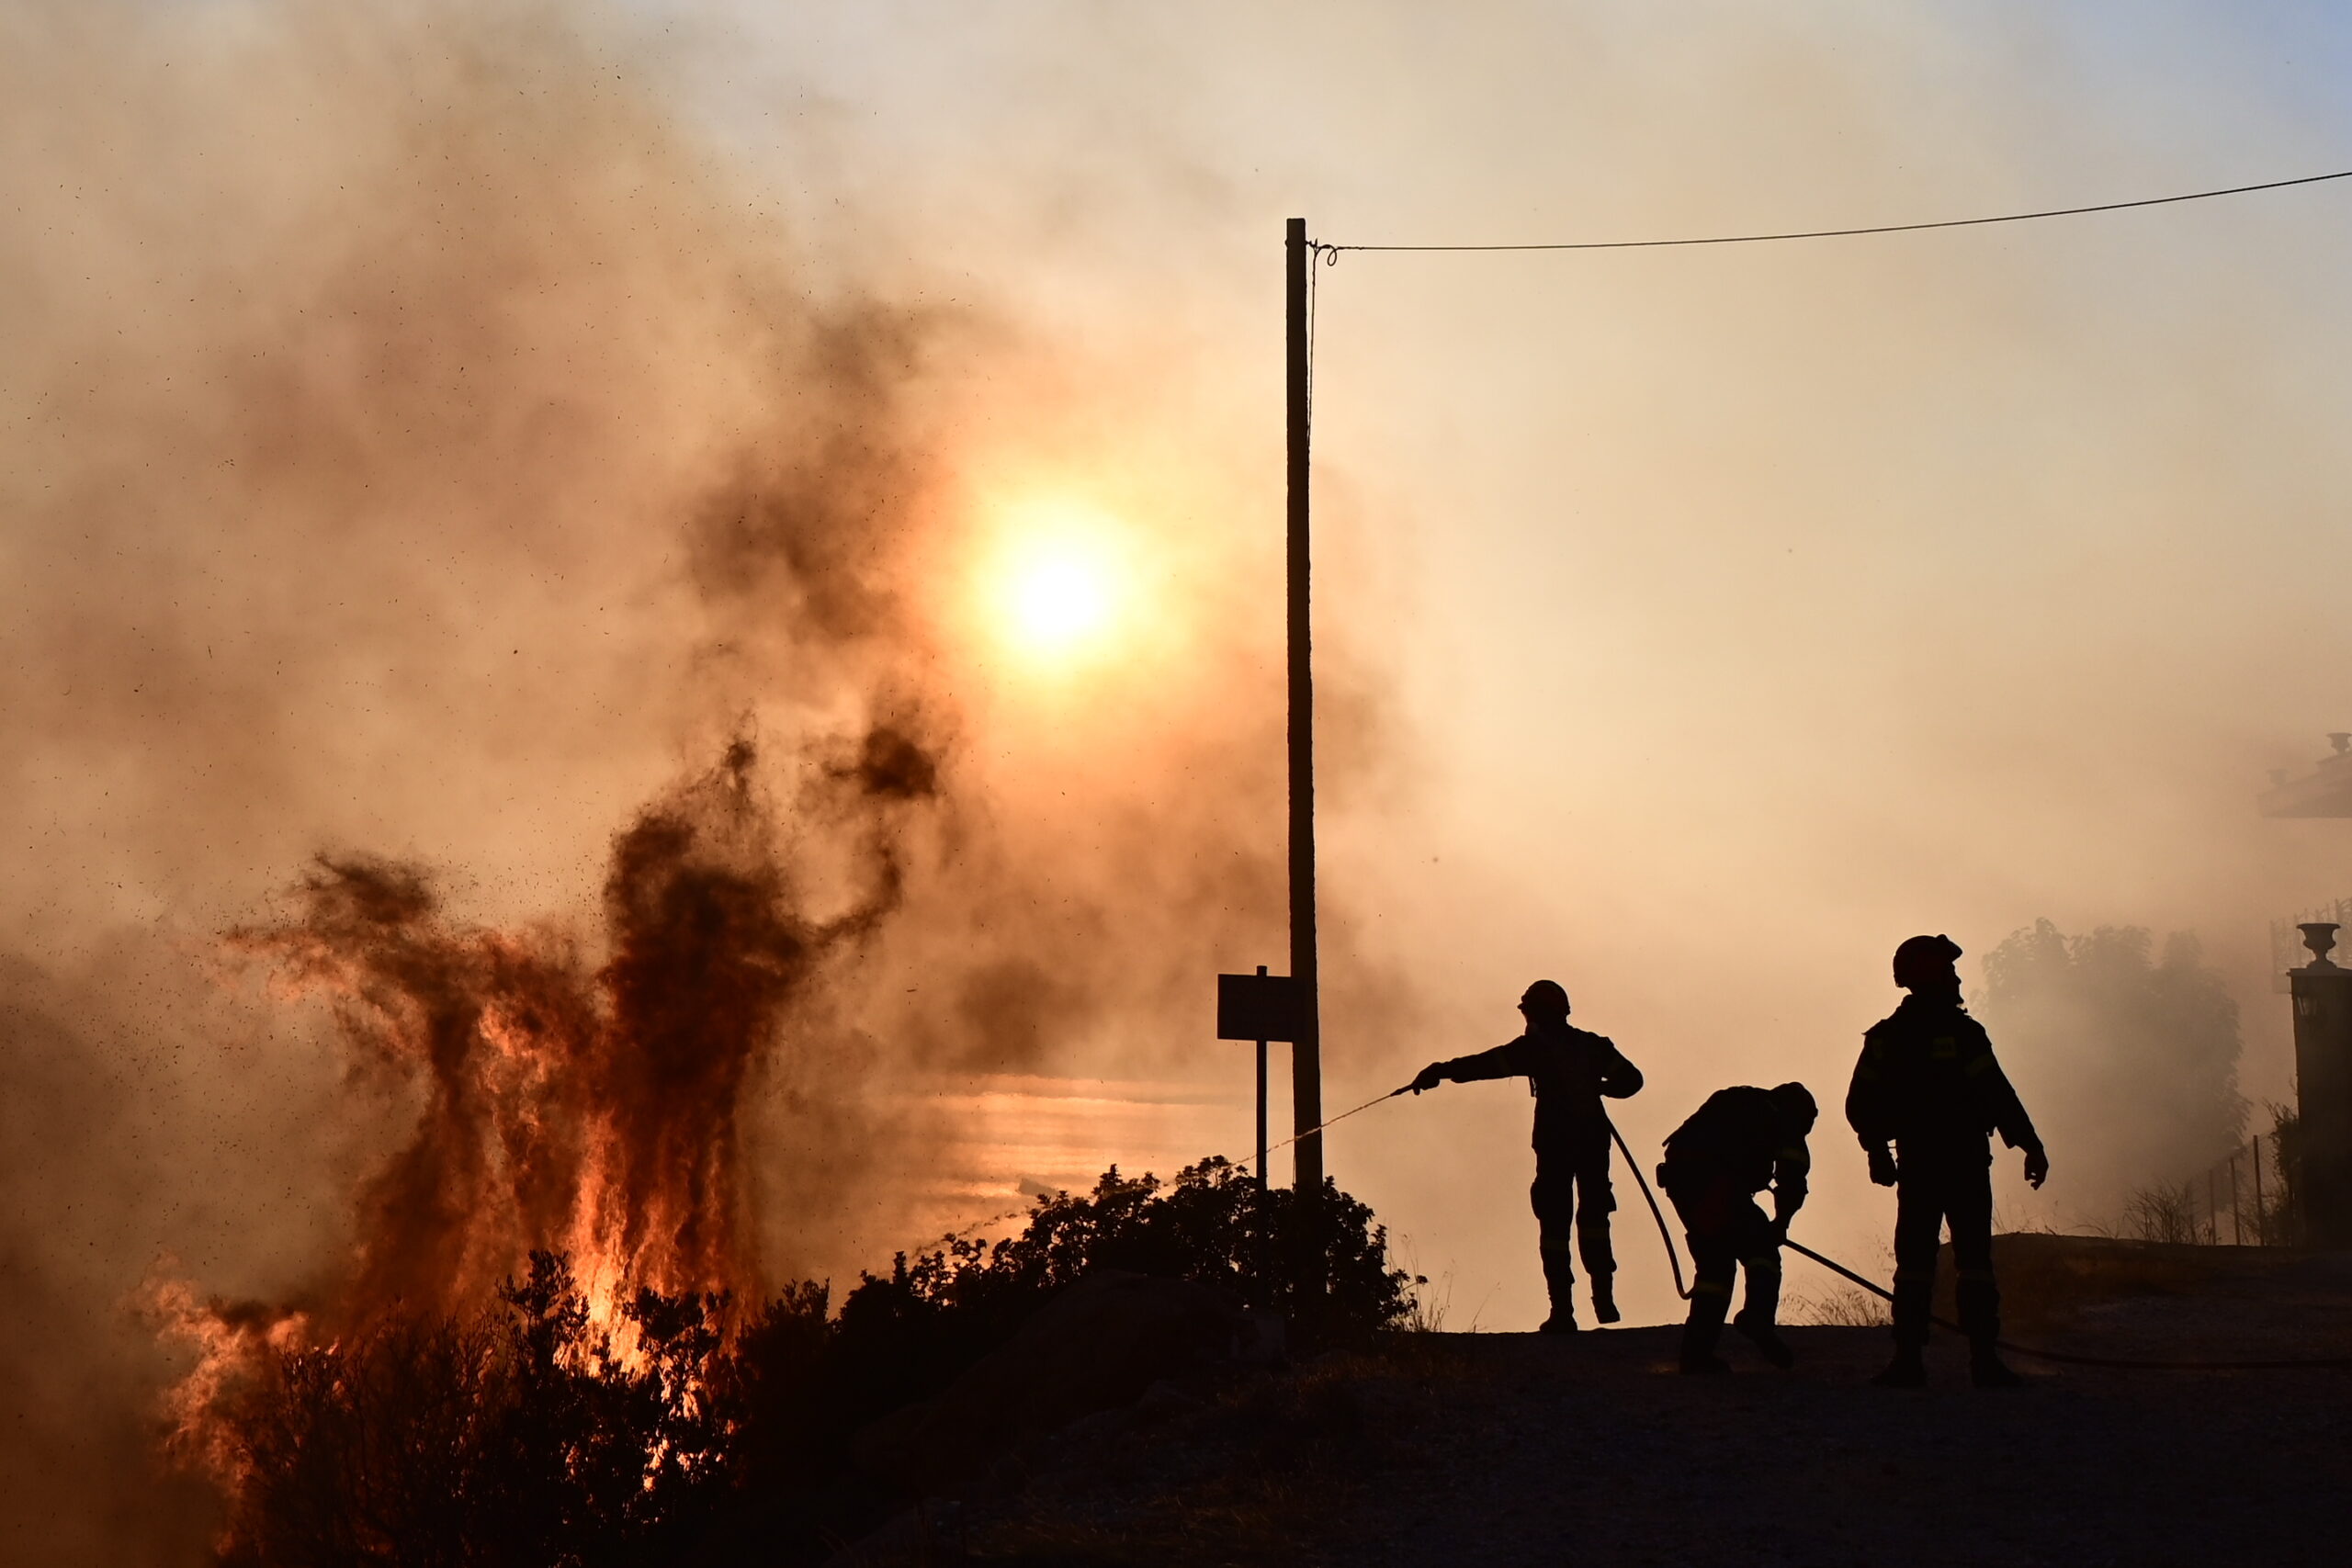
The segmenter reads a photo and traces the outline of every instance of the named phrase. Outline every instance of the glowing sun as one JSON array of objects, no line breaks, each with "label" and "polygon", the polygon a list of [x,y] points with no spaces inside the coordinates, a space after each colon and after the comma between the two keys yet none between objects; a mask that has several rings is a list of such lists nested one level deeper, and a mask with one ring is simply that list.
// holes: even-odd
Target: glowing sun
[{"label": "glowing sun", "polygon": [[1108,584],[1098,564],[1066,555],[1044,556],[1024,564],[1012,585],[1011,609],[1023,640],[1043,648],[1065,648],[1101,631],[1109,615]]},{"label": "glowing sun", "polygon": [[1102,533],[1062,526],[1043,528],[1017,538],[1007,549],[996,573],[997,615],[1006,639],[1034,659],[1062,663],[1096,649],[1114,632],[1122,596],[1121,574]]}]

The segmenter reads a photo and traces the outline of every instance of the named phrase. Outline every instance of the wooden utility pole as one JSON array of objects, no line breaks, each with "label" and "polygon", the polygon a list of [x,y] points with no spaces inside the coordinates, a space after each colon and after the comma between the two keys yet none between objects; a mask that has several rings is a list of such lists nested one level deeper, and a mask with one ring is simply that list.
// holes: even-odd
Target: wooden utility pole
[{"label": "wooden utility pole", "polygon": [[[1267,1167],[1271,1144],[1269,1120],[1269,1041],[1261,1038],[1255,1042],[1256,1055],[1255,1106],[1256,1143],[1255,1165],[1258,1188],[1262,1195],[1270,1185]],[[1267,973],[1267,965],[1261,964],[1257,966],[1257,974],[1263,978]]]},{"label": "wooden utility pole", "polygon": [[1302,1192],[1320,1190],[1323,1180],[1322,1120],[1319,1051],[1319,994],[1317,939],[1310,597],[1308,283],[1314,258],[1302,218],[1286,224],[1287,494],[1287,619],[1289,840],[1291,970],[1300,1010],[1292,1059],[1295,1187]]}]

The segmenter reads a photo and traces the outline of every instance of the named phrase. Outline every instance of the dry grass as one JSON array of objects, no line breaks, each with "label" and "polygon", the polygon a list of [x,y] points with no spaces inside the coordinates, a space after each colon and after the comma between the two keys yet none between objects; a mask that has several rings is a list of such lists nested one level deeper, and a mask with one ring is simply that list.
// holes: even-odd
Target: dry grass
[{"label": "dry grass", "polygon": [[2200,1217],[2193,1183],[2159,1183],[2132,1190],[2124,1215],[2124,1228],[2132,1238],[2148,1242],[2186,1245],[2207,1241],[2206,1226]]},{"label": "dry grass", "polygon": [[1788,1324],[1820,1326],[1874,1327],[1890,1325],[1892,1321],[1889,1306],[1883,1300],[1858,1287],[1849,1285],[1831,1289],[1816,1295],[1789,1297],[1781,1317]]}]

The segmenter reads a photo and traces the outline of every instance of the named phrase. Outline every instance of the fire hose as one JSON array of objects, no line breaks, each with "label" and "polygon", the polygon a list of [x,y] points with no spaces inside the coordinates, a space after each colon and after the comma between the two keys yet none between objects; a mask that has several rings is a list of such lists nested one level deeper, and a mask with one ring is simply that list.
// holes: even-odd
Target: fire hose
[{"label": "fire hose", "polygon": [[1262,1152],[1269,1154],[1286,1147],[1385,1101],[1409,1092],[1409,1085],[1376,1097],[1313,1126],[1295,1133],[1288,1138],[1268,1145]]}]

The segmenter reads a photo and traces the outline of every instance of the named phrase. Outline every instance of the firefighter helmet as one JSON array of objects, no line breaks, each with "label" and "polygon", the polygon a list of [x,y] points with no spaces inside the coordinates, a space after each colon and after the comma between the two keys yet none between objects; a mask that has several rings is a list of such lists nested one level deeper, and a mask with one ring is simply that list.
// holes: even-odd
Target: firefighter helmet
[{"label": "firefighter helmet", "polygon": [[1894,954],[1893,970],[1894,982],[1901,987],[1913,989],[1922,982],[1932,982],[1948,973],[1963,950],[1944,934],[1914,936],[1901,943]]},{"label": "firefighter helmet", "polygon": [[1564,1020],[1569,1015],[1570,1008],[1568,995],[1558,982],[1542,978],[1529,986],[1518,1004],[1521,1010],[1532,1018]]}]

